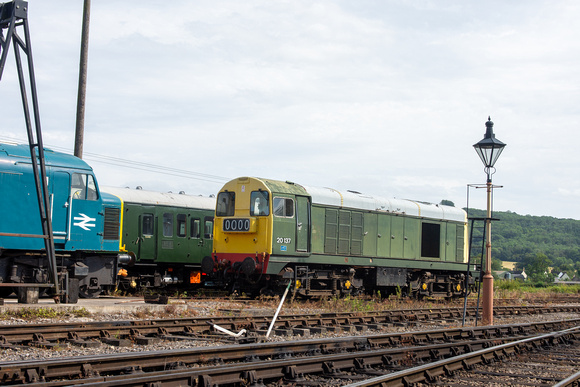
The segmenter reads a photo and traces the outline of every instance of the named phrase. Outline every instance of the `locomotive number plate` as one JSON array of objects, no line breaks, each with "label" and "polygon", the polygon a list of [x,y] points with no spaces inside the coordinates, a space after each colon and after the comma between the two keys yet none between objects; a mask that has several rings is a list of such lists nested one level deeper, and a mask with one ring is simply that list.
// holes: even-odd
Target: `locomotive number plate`
[{"label": "locomotive number plate", "polygon": [[250,231],[250,223],[251,225],[250,219],[244,218],[238,218],[234,219],[224,219],[223,224],[223,232],[246,232]]}]

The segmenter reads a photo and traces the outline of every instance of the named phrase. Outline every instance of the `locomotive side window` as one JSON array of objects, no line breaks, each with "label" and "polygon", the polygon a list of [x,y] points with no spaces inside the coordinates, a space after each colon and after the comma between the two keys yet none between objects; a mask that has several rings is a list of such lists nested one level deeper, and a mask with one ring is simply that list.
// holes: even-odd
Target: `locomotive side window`
[{"label": "locomotive side window", "polygon": [[97,200],[97,191],[95,182],[94,177],[93,175],[87,175],[87,200]]},{"label": "locomotive side window", "polygon": [[180,237],[185,237],[186,235],[186,215],[184,214],[178,214],[177,217],[177,236]]},{"label": "locomotive side window", "polygon": [[235,192],[220,192],[217,199],[216,216],[234,216],[235,208]]},{"label": "locomotive side window", "polygon": [[209,217],[211,218],[206,217],[204,221],[204,238],[207,239],[213,239],[213,218]]},{"label": "locomotive side window", "polygon": [[440,258],[440,254],[441,230],[440,232],[441,227],[440,224],[426,223],[422,223],[421,250],[421,256],[423,257]]},{"label": "locomotive side window", "polygon": [[146,236],[150,236],[154,235],[154,228],[153,230],[154,219],[152,214],[144,214],[142,218],[142,235]]},{"label": "locomotive side window", "polygon": [[192,218],[191,221],[191,230],[190,234],[191,238],[198,239],[200,238],[200,219],[194,218]]},{"label": "locomotive side window", "polygon": [[97,200],[98,198],[95,181],[93,175],[81,174],[75,173],[72,175],[71,188],[71,195],[73,199],[93,200]]},{"label": "locomotive side window", "polygon": [[294,217],[294,200],[290,198],[274,197],[273,202],[273,208],[274,208],[273,212],[275,216],[280,217],[287,217],[291,218]]},{"label": "locomotive side window", "polygon": [[170,213],[164,213],[163,216],[163,236],[166,237],[172,237],[173,235],[173,215]]},{"label": "locomotive side window", "polygon": [[269,216],[269,197],[268,192],[264,191],[254,191],[251,193],[250,204],[250,216]]}]

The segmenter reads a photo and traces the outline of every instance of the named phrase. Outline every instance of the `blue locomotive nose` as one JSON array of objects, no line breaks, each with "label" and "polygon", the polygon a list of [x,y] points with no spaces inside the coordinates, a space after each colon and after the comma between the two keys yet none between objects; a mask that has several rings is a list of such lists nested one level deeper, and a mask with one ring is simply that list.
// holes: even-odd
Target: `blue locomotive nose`
[{"label": "blue locomotive nose", "polygon": [[[113,290],[116,284],[119,248],[121,201],[113,196],[101,193],[91,167],[82,160],[71,155],[45,149],[44,154],[50,207],[48,208],[52,223],[55,251],[61,258],[57,259],[58,273],[67,273],[70,282],[65,287],[69,291],[68,302],[76,302],[79,296],[95,297],[105,290]],[[0,202],[2,206],[2,215],[0,219],[0,246],[3,251],[0,272],[1,282],[46,283],[49,264],[45,252],[42,227],[29,148],[25,145],[0,143],[0,164],[2,172],[2,188],[0,192]]]}]

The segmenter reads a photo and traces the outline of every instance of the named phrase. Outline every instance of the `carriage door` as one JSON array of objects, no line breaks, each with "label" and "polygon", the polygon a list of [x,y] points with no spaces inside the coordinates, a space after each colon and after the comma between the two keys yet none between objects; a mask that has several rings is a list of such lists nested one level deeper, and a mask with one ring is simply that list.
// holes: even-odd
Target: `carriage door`
[{"label": "carriage door", "polygon": [[309,238],[310,232],[310,203],[308,197],[300,196],[296,196],[296,211],[297,221],[296,244],[296,251],[308,252],[309,250],[310,242]]},{"label": "carriage door", "polygon": [[69,208],[70,204],[69,196],[70,194],[70,175],[66,172],[56,171],[53,175],[51,191],[50,204],[51,218],[54,238],[54,242],[58,244],[66,242],[68,233]]},{"label": "carriage door", "polygon": [[138,250],[137,257],[139,261],[144,260],[154,260],[157,256],[157,240],[154,235],[156,230],[155,223],[155,217],[153,213],[144,213],[139,216],[139,238],[140,242],[138,246]]}]

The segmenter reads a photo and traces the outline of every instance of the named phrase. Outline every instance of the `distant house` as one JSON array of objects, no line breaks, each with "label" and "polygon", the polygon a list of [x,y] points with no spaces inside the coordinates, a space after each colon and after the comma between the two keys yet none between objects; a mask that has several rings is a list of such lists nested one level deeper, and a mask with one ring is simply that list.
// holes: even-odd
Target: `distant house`
[{"label": "distant house", "polygon": [[556,276],[555,282],[566,281],[570,281],[570,278],[567,273],[560,272],[557,277]]},{"label": "distant house", "polygon": [[513,279],[520,279],[524,281],[527,280],[528,277],[526,273],[525,274],[525,269],[520,270],[522,271],[515,271],[511,272],[512,278]]},{"label": "distant house", "polygon": [[495,274],[497,278],[509,280],[518,279],[525,281],[527,279],[527,275],[524,270],[520,271],[498,271],[493,274]]}]

